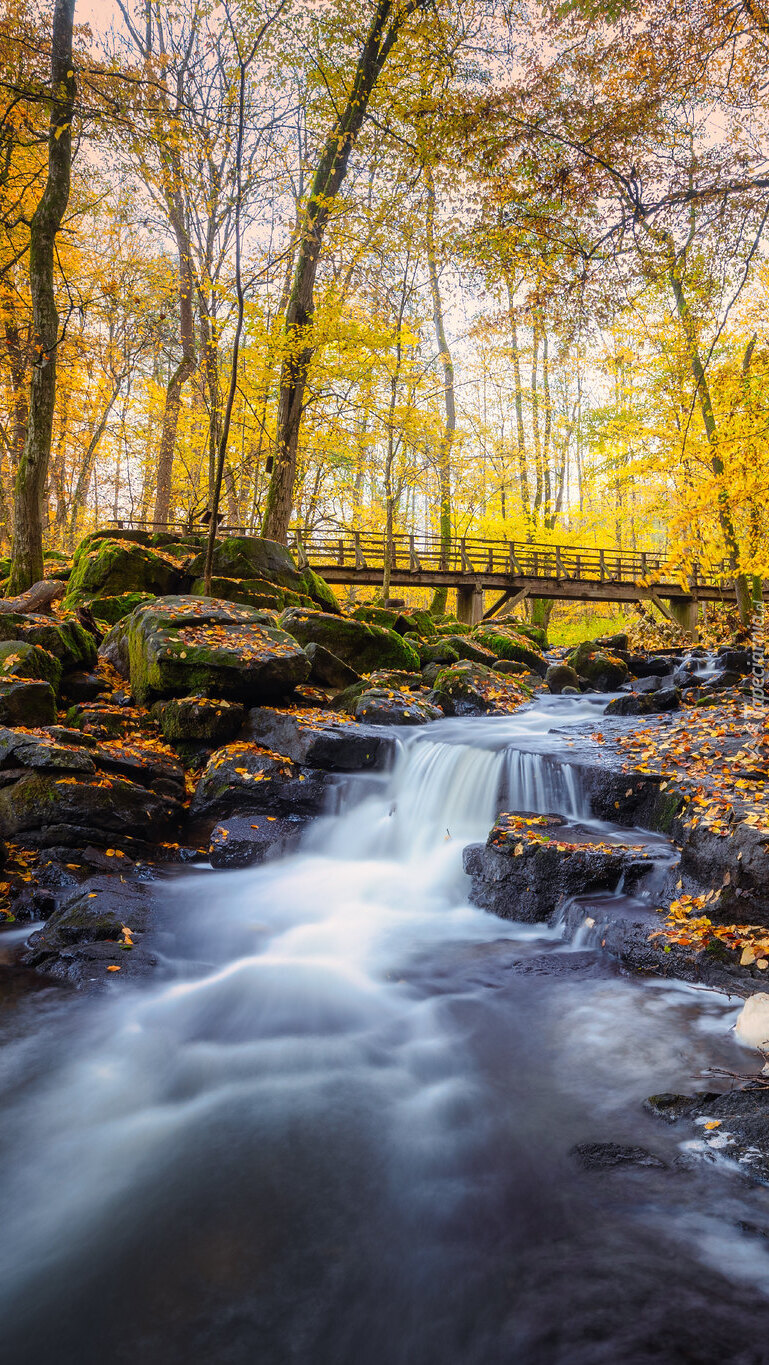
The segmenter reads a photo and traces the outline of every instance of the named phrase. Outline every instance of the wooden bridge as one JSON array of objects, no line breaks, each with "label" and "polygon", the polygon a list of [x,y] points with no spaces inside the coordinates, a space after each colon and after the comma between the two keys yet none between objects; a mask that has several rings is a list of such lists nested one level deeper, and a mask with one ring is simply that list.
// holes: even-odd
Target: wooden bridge
[{"label": "wooden bridge", "polygon": [[[673,577],[666,569],[665,556],[659,552],[623,550],[465,537],[452,539],[447,549],[435,535],[395,534],[389,552],[391,587],[426,588],[446,587],[457,592],[457,616],[472,624],[491,617],[503,607],[510,609],[529,595],[560,600],[621,602],[652,601],[667,618],[694,634],[699,602],[735,602],[735,592],[725,565],[706,575],[695,569],[687,582]],[[291,546],[302,564],[312,565],[330,584],[382,587],[386,545],[384,535],[366,532],[331,532],[299,528],[291,532]],[[131,528],[182,534],[194,528],[189,523],[151,522],[128,519],[107,523],[117,530]],[[221,524],[217,535],[254,535],[253,530],[241,526]],[[495,594],[492,602],[484,611],[484,594]]]},{"label": "wooden bridge", "polygon": [[[683,583],[665,570],[665,557],[658,552],[616,550],[465,537],[452,540],[446,554],[438,536],[399,535],[394,536],[390,554],[390,584],[395,587],[446,587],[456,590],[458,617],[473,624],[492,616],[503,607],[509,609],[529,595],[560,600],[623,602],[652,600],[664,615],[692,633],[696,630],[698,602],[735,602],[734,586],[718,574],[703,575],[697,570]],[[299,529],[293,533],[295,551],[330,583],[378,586],[382,583],[386,545],[382,535],[356,532],[337,534]],[[485,593],[497,595],[484,612]]]}]

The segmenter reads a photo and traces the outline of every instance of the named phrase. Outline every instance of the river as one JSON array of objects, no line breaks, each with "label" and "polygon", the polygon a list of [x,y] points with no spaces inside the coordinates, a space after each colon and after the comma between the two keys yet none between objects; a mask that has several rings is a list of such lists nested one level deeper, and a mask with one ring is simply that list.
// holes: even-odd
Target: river
[{"label": "river", "polygon": [[[625,975],[594,946],[565,943],[557,927],[516,925],[471,908],[460,860],[465,843],[485,838],[498,808],[587,813],[563,740],[549,731],[600,715],[599,699],[548,698],[512,718],[449,720],[406,733],[393,771],[347,780],[339,812],[316,823],[300,853],[241,873],[198,870],[171,882],[159,942],[174,974],[159,984],[91,999],[56,990],[30,993],[0,1012],[0,1154],[0,1336],[7,1365],[505,1365],[761,1364],[769,1359],[769,1191],[681,1151],[682,1134],[644,1113],[642,1099],[655,1091],[697,1088],[696,1073],[713,1064],[743,1068],[753,1060],[732,1038],[739,1001],[683,984]],[[666,1169],[582,1170],[569,1153],[584,1140],[642,1144],[664,1159]],[[560,769],[515,749],[533,736],[565,762]]]}]

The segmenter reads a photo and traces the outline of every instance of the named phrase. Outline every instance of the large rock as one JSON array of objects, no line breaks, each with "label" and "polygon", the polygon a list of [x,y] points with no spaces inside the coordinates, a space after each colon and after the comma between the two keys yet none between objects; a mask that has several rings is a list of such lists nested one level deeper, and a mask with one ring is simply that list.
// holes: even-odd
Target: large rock
[{"label": "large rock", "polygon": [[[314,608],[316,604],[307,594],[292,591],[263,579],[246,579],[240,580],[221,577],[212,577],[210,595],[222,600],[233,601],[258,608],[279,611],[290,605],[299,605]],[[205,595],[205,577],[198,577],[193,582],[190,589],[192,595]]]},{"label": "large rock", "polygon": [[[273,541],[255,537],[227,537],[217,542],[214,551],[212,568],[215,575],[229,580],[260,581],[312,599],[328,612],[336,614],[340,609],[332,591],[322,578],[309,568],[300,571],[287,548]],[[202,552],[190,565],[190,572],[194,579],[204,574],[206,553]]]},{"label": "large rock", "polygon": [[569,687],[575,690],[579,690],[579,678],[575,670],[569,664],[561,663],[550,665],[545,675],[545,680],[551,693],[557,695],[561,694],[565,688]]},{"label": "large rock", "polygon": [[508,679],[486,667],[465,660],[442,670],[436,678],[431,698],[447,715],[510,714],[531,697],[531,690],[516,679]]},{"label": "large rock", "polygon": [[39,680],[47,682],[57,692],[61,681],[62,669],[59,660],[39,645],[17,640],[0,642],[0,680],[5,681],[19,678]]},{"label": "large rock", "polygon": [[443,717],[443,711],[427,699],[427,694],[420,696],[413,693],[374,687],[363,692],[355,703],[354,714],[357,720],[373,725],[410,726],[425,724]]},{"label": "large rock", "polygon": [[182,769],[174,757],[161,751],[155,743],[135,741],[98,744],[94,738],[55,727],[50,732],[31,735],[18,731],[0,730],[0,837],[17,839],[36,847],[107,845],[123,848],[153,843],[174,831],[181,817],[184,792]]},{"label": "large rock", "polygon": [[259,746],[285,756],[297,764],[334,771],[356,771],[385,766],[394,756],[395,749],[392,741],[366,727],[356,725],[349,717],[332,712],[291,712],[262,707],[250,710],[244,733]]},{"label": "large rock", "polygon": [[593,642],[588,641],[579,645],[567,655],[566,661],[589,686],[601,691],[610,691],[618,689],[628,678],[629,672],[627,663],[616,655],[596,648]]},{"label": "large rock", "polygon": [[190,814],[196,820],[219,820],[230,815],[251,811],[275,815],[316,815],[323,809],[328,783],[328,773],[312,770],[302,771],[299,765],[282,755],[248,742],[238,742],[223,747],[213,754],[201,777],[192,800]]},{"label": "large rock", "polygon": [[624,842],[604,843],[579,826],[569,826],[561,816],[552,815],[501,814],[489,834],[486,845],[472,844],[463,851],[464,870],[472,877],[471,898],[473,903],[503,918],[531,922],[547,920],[570,897],[599,889],[613,890],[622,876],[626,888],[632,887],[649,870],[650,862],[647,850],[641,845]]},{"label": "large rock", "polygon": [[247,817],[234,816],[216,826],[210,834],[209,857],[213,867],[231,869],[253,866],[295,850],[298,846],[307,821],[299,817],[276,817],[252,814]]},{"label": "large rock", "polygon": [[127,633],[131,686],[134,696],[141,701],[200,693],[254,703],[281,697],[310,675],[310,662],[294,638],[271,624],[272,617],[250,607],[205,598],[168,597],[138,608],[129,620]]},{"label": "large rock", "polygon": [[0,615],[0,641],[20,640],[32,645],[39,646],[57,659],[64,673],[74,670],[89,670],[95,666],[97,657],[96,644],[92,635],[74,618],[57,619],[40,615],[25,615],[9,613]]},{"label": "large rock", "polygon": [[316,643],[311,643],[305,646],[305,652],[311,664],[310,681],[339,691],[360,681],[360,674],[323,646]]},{"label": "large rock", "polygon": [[0,680],[0,726],[21,726],[32,728],[54,724],[56,720],[56,699],[53,687],[45,681],[12,678],[7,680]]},{"label": "large rock", "polygon": [[606,708],[605,715],[638,716],[668,712],[678,709],[680,705],[680,694],[676,687],[651,690],[640,694],[634,693],[613,699]]},{"label": "large rock", "polygon": [[152,716],[158,720],[164,738],[170,743],[185,742],[198,742],[205,745],[218,746],[234,739],[241,728],[245,715],[245,707],[239,702],[196,696],[188,696],[155,703],[152,709]]},{"label": "large rock", "polygon": [[417,673],[421,667],[418,652],[395,631],[351,618],[291,608],[279,617],[280,626],[304,646],[314,643],[322,646],[360,674],[380,669],[399,669]]},{"label": "large rock", "polygon": [[542,654],[532,647],[531,642],[510,629],[502,626],[480,625],[473,633],[473,639],[496,658],[511,660],[524,664],[533,672],[545,678],[548,666]]},{"label": "large rock", "polygon": [[[158,967],[157,955],[142,941],[153,926],[153,919],[158,907],[157,891],[153,887],[115,877],[96,877],[66,895],[42,928],[31,935],[22,964],[81,989],[103,988],[110,981],[143,978]],[[115,855],[115,871],[120,872],[121,860]]]},{"label": "large rock", "polygon": [[125,536],[88,540],[80,545],[75,555],[73,572],[69,580],[65,606],[73,609],[79,605],[93,605],[98,598],[114,599],[127,593],[139,593],[160,596],[172,593],[183,585],[183,569],[178,559],[165,550],[135,543]]}]

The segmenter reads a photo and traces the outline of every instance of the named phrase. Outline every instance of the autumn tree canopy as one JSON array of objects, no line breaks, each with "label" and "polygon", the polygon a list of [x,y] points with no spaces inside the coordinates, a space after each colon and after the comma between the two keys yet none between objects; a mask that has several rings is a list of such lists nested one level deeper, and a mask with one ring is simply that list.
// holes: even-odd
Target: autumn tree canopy
[{"label": "autumn tree canopy", "polygon": [[[45,550],[63,550],[108,518],[188,523],[219,500],[226,523],[286,540],[298,529],[430,532],[660,549],[683,576],[697,563],[739,584],[744,612],[767,565],[768,468],[767,61],[769,14],[756,0],[530,4],[513,0],[321,0],[311,7],[296,0],[185,0],[96,6],[89,26],[76,8],[69,87],[58,92],[52,70],[54,0],[9,0],[0,19],[0,535],[4,554],[17,544],[16,586],[32,574],[24,528],[35,503]],[[35,230],[51,203],[50,174],[71,141],[69,193],[49,231],[56,324],[35,297]],[[41,443],[34,389],[52,376],[50,434]]]}]

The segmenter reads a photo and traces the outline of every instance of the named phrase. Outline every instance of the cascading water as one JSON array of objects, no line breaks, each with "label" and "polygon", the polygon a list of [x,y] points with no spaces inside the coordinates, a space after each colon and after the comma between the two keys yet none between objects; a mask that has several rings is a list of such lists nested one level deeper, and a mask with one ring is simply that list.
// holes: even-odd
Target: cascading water
[{"label": "cascading water", "polygon": [[[748,1353],[767,1319],[769,1254],[754,1237],[748,1273],[742,1224],[769,1225],[762,1192],[726,1187],[714,1212],[712,1186],[698,1171],[628,1173],[597,1182],[576,1173],[567,1153],[575,1142],[591,1137],[650,1142],[673,1163],[677,1139],[643,1114],[638,1099],[658,1089],[686,1088],[693,1068],[733,1060],[729,1001],[687,987],[622,978],[598,953],[567,950],[554,929],[504,923],[469,906],[461,866],[463,844],[484,837],[499,807],[585,813],[564,745],[545,738],[550,729],[597,714],[595,702],[553,699],[513,718],[444,722],[406,736],[393,773],[351,782],[341,815],[318,821],[301,853],[244,873],[198,873],[172,887],[167,920],[176,945],[174,981],[100,1001],[36,996],[4,1023],[0,1070],[3,1189],[0,1211],[0,1288],[4,1347],[13,1364],[341,1365],[600,1365],[763,1358]],[[513,746],[540,736],[542,753],[523,753]]]}]

